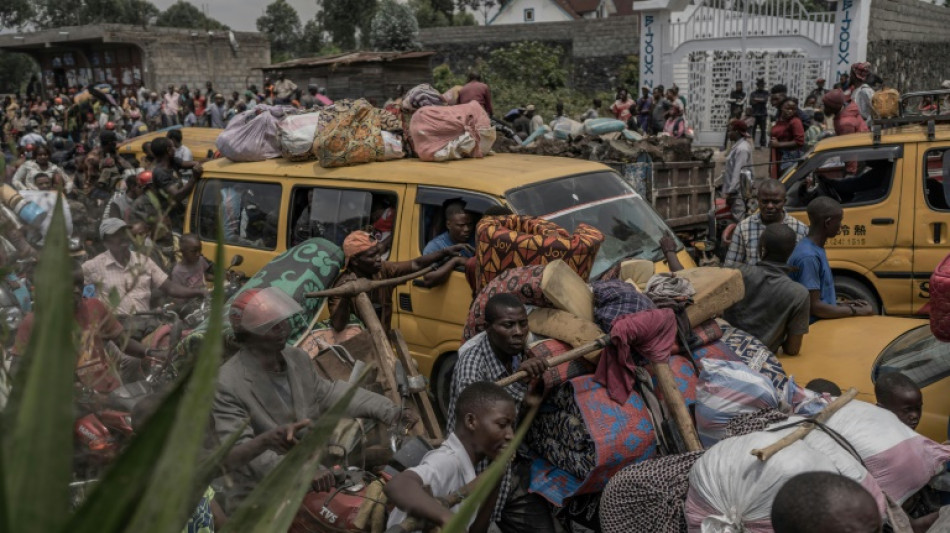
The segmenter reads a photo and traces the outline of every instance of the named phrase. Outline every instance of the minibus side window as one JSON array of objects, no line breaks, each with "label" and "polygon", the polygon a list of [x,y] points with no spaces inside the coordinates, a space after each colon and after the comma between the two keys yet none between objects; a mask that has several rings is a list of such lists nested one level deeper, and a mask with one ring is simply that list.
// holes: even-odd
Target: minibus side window
[{"label": "minibus side window", "polygon": [[246,247],[271,250],[276,249],[278,219],[280,211],[281,185],[273,183],[257,183],[212,179],[203,180],[197,207],[197,232],[203,240],[216,240],[216,224],[219,208],[222,214],[225,243]]},{"label": "minibus side window", "polygon": [[892,187],[895,170],[902,155],[902,147],[894,146],[871,149],[852,149],[845,151],[817,153],[805,163],[788,182],[787,208],[804,208],[812,200],[820,196],[829,196],[845,206],[868,205],[879,203],[888,197]]},{"label": "minibus side window", "polygon": [[383,244],[387,251],[391,243],[392,228],[395,222],[397,199],[396,194],[354,189],[342,189],[318,187],[295,187],[292,194],[290,215],[290,234],[289,245],[293,246],[311,238],[322,237],[339,246],[350,232],[362,229],[372,231]]},{"label": "minibus side window", "polygon": [[941,211],[950,211],[950,172],[950,148],[942,148],[927,151],[924,158],[924,194],[928,205],[932,210]]}]

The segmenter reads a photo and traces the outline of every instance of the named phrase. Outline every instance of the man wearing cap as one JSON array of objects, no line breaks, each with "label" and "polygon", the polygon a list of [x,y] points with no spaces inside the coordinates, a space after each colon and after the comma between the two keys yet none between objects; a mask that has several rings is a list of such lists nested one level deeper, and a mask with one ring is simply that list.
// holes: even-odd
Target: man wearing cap
[{"label": "man wearing cap", "polygon": [[826,80],[823,78],[818,78],[816,81],[816,87],[809,95],[810,97],[814,97],[817,101],[821,101],[823,97],[828,91],[825,87]]},{"label": "man wearing cap", "polygon": [[[306,351],[286,345],[291,331],[288,319],[303,310],[296,301],[275,286],[262,289],[254,288],[242,291],[231,304],[228,316],[239,351],[220,368],[212,411],[214,432],[220,441],[225,442],[236,433],[241,433],[235,444],[240,445],[259,437],[279,426],[292,424],[294,430],[286,434],[283,450],[288,452],[298,441],[299,433],[342,398],[349,388],[349,384],[341,381],[332,382],[319,377]],[[348,417],[375,419],[387,425],[400,424],[410,428],[417,420],[413,412],[402,409],[383,396],[358,388],[345,410]],[[225,493],[225,511],[231,510],[281,461],[281,455],[273,451],[267,451],[253,459],[243,468],[232,474],[234,483]],[[322,469],[314,480],[315,489],[326,490],[332,487],[332,475]]]},{"label": "man wearing cap", "polygon": [[767,107],[770,96],[769,92],[765,88],[765,79],[759,78],[756,82],[756,90],[751,93],[749,101],[754,119],[750,137],[754,140],[756,129],[760,129],[759,147],[764,148],[766,145],[766,135],[768,114]]},{"label": "man wearing cap", "polygon": [[219,93],[214,95],[213,102],[208,108],[206,112],[209,117],[210,125],[213,128],[223,129],[226,125],[226,117],[227,111],[225,108],[223,95]]},{"label": "man wearing cap", "polygon": [[[472,251],[469,244],[455,244],[410,261],[396,262],[385,261],[381,259],[377,238],[366,231],[359,230],[350,233],[342,243],[346,261],[345,269],[335,282],[334,287],[362,278],[381,280],[394,278],[414,273],[438,262],[445,260],[443,264],[420,280],[424,286],[433,287],[444,282],[455,267],[464,267],[466,259],[461,254],[464,250]],[[328,303],[332,325],[335,331],[340,332],[348,325],[350,315],[354,310],[349,298],[341,297],[331,297]],[[392,293],[394,287],[382,287],[368,294],[379,314],[384,329],[389,330],[391,321]]]},{"label": "man wearing cap", "polygon": [[746,200],[743,196],[741,172],[743,167],[752,164],[753,148],[745,121],[735,117],[730,123],[728,134],[728,139],[734,143],[727,156],[722,182],[722,195],[726,200],[734,219],[739,222],[745,217],[746,209]]},{"label": "man wearing cap", "polygon": [[873,88],[867,83],[868,78],[870,74],[870,63],[866,62],[860,62],[851,66],[850,77],[852,87],[850,95],[851,101],[855,103],[861,116],[869,128],[873,120],[872,111],[872,99],[874,92]]},{"label": "man wearing cap", "polygon": [[114,305],[113,309],[133,338],[141,338],[148,333],[151,326],[133,315],[135,313],[149,310],[153,291],[158,291],[168,296],[184,299],[199,298],[207,295],[207,290],[203,288],[194,289],[184,287],[176,283],[150,259],[145,255],[132,251],[128,225],[123,219],[107,218],[100,224],[100,234],[106,251],[82,264],[82,269],[86,284],[96,285],[96,297],[108,305]]}]

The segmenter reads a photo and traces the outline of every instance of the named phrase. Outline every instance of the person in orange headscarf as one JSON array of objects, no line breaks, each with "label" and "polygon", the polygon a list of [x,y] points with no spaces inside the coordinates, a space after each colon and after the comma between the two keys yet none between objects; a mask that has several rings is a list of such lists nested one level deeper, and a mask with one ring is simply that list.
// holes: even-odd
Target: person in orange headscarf
[{"label": "person in orange headscarf", "polygon": [[[414,273],[435,263],[443,262],[436,270],[426,275],[421,281],[427,287],[437,286],[445,282],[453,270],[464,267],[467,259],[460,254],[464,250],[472,250],[468,244],[457,244],[409,261],[396,262],[386,261],[381,258],[381,246],[375,236],[365,231],[357,230],[349,234],[343,242],[343,250],[345,257],[344,269],[334,284],[334,288],[361,278],[381,280],[394,278]],[[340,332],[348,326],[350,314],[356,310],[348,297],[330,297],[328,304],[333,330]],[[367,294],[378,312],[384,330],[390,330],[393,287],[382,287]]]}]

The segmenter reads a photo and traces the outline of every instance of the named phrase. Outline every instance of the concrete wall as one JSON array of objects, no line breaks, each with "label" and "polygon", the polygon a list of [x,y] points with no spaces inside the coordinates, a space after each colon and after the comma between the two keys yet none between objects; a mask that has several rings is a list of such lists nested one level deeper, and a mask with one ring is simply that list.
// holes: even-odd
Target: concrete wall
[{"label": "concrete wall", "polygon": [[903,92],[932,89],[939,89],[942,81],[950,77],[950,8],[938,6],[917,0],[872,0],[867,57],[873,66],[873,70],[885,79],[885,83]]},{"label": "concrete wall", "polygon": [[614,88],[617,72],[628,56],[638,54],[639,40],[639,18],[635,16],[551,23],[510,24],[486,26],[431,28],[421,30],[419,37],[424,49],[436,51],[430,62],[433,67],[447,62],[455,72],[463,72],[492,51],[518,41],[536,41],[563,47],[570,58],[573,69],[573,86],[580,89],[607,90]]},{"label": "concrete wall", "polygon": [[[153,90],[172,84],[179,86],[186,83],[190,88],[203,87],[207,81],[211,81],[219,92],[226,95],[234,91],[243,91],[247,84],[255,84],[260,88],[262,83],[262,71],[256,68],[270,64],[270,48],[266,37],[258,33],[238,32],[234,34],[238,45],[236,51],[232,49],[227,32],[214,32],[214,36],[203,32],[194,32],[174,29],[174,33],[163,31],[159,33],[146,32],[137,39],[128,41],[138,43],[145,52],[146,85]],[[120,40],[126,36],[117,36]]]}]

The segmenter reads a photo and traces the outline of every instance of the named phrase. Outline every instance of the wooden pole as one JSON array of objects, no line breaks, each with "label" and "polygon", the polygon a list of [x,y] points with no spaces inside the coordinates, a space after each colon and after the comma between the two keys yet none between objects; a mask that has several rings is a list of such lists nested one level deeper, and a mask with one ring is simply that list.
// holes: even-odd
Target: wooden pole
[{"label": "wooden pole", "polygon": [[398,406],[401,402],[394,373],[394,367],[396,359],[391,345],[372,304],[368,296],[363,292],[352,298],[357,314],[365,325],[370,334],[379,359],[378,363],[388,389],[388,396]]},{"label": "wooden pole", "polygon": [[434,264],[413,273],[399,277],[380,280],[373,280],[366,278],[360,278],[337,287],[320,291],[305,294],[306,298],[329,297],[342,296],[347,297],[351,297],[357,294],[364,293],[383,287],[392,287],[423,276],[437,269],[437,265]]},{"label": "wooden pole", "polygon": [[[591,342],[572,349],[567,352],[545,360],[545,363],[548,368],[557,366],[563,363],[571,361],[603,348],[609,344],[610,340],[609,335],[605,335]],[[528,373],[524,371],[517,371],[511,375],[496,382],[499,386],[504,387],[521,380],[529,377]]]},{"label": "wooden pole", "polygon": [[668,407],[689,451],[699,451],[704,450],[684,399],[677,386],[671,368],[667,362],[661,363],[653,362],[652,366],[663,398]]},{"label": "wooden pole", "polygon": [[[441,441],[444,437],[442,431],[428,395],[427,391],[423,390],[420,392],[413,392],[412,396],[415,402],[416,407],[429,438]],[[407,377],[421,379],[421,375],[418,371],[404,338],[399,330],[393,330],[390,332],[395,348],[395,352],[406,373]]]},{"label": "wooden pole", "polygon": [[[751,454],[757,457],[761,461],[766,461],[782,450],[807,436],[814,429],[815,424],[810,422],[805,422],[791,433],[790,433],[771,445],[763,449],[752,449]],[[858,392],[856,388],[851,388],[841,396],[837,398],[816,416],[813,419],[819,423],[825,423],[838,411],[848,403],[855,398]]]}]

